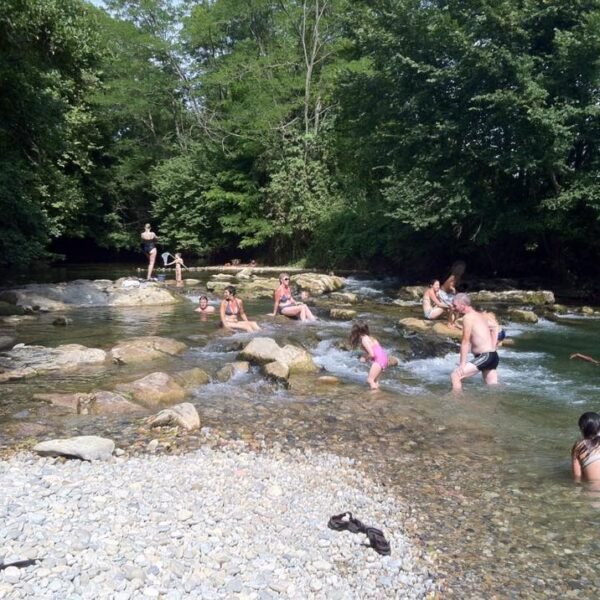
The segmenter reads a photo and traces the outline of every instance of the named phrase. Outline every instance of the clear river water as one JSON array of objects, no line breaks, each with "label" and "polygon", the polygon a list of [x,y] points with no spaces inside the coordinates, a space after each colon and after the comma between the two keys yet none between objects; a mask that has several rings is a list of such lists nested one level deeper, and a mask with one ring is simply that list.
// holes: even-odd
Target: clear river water
[{"label": "clear river water", "polygon": [[[319,384],[314,376],[299,377],[286,389],[270,383],[255,369],[226,383],[215,382],[198,388],[191,397],[204,423],[226,437],[327,451],[357,458],[362,468],[407,502],[406,529],[433,559],[432,567],[442,587],[441,597],[474,598],[596,598],[600,587],[600,492],[572,483],[569,467],[570,448],[578,436],[577,419],[582,412],[600,409],[600,368],[589,363],[568,360],[572,351],[600,356],[600,319],[570,315],[552,321],[543,319],[535,325],[504,323],[513,345],[501,348],[500,386],[486,389],[478,378],[468,381],[461,396],[449,394],[449,374],[457,361],[457,349],[437,358],[405,359],[382,375],[380,392],[371,393],[365,384],[366,370],[357,355],[339,347],[351,329],[348,322],[330,320],[317,298],[316,311],[322,320],[314,324],[272,321],[269,300],[246,300],[246,311],[263,326],[262,335],[305,346],[319,366],[342,381],[338,386]],[[69,312],[72,324],[64,328],[51,325],[57,314],[46,314],[12,327],[19,342],[52,346],[71,342],[105,349],[128,336],[159,335],[183,340],[189,347],[182,357],[151,366],[95,368],[69,375],[51,375],[3,384],[0,388],[0,445],[5,451],[38,438],[86,433],[113,436],[122,447],[143,435],[139,417],[73,415],[30,399],[35,392],[103,390],[155,370],[175,371],[199,365],[213,375],[224,363],[234,361],[249,334],[223,335],[216,316],[203,320],[193,310],[199,290],[185,291],[189,302],[173,306],[131,309],[87,308]],[[392,356],[404,343],[404,333],[395,325],[401,316],[420,315],[419,306],[402,307],[391,304],[395,281],[349,278],[346,290],[358,293],[363,300],[356,308]],[[132,270],[100,269],[54,274],[53,278],[115,278]],[[191,448],[200,440],[192,435],[178,444]]]}]

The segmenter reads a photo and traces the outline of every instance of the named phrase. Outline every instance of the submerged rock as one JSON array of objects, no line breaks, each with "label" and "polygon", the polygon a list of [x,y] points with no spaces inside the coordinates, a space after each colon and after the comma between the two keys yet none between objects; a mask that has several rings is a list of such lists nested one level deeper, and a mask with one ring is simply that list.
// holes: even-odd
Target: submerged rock
[{"label": "submerged rock", "polygon": [[174,373],[173,376],[177,383],[185,388],[193,388],[210,383],[210,378],[209,373],[198,367]]},{"label": "submerged rock", "polygon": [[175,356],[187,349],[187,345],[174,339],[155,336],[147,336],[128,339],[118,343],[110,352],[111,359],[120,364],[131,364],[155,360],[167,356]]},{"label": "submerged rock", "polygon": [[185,396],[185,391],[169,374],[162,372],[155,372],[135,381],[128,383],[118,384],[115,389],[131,395],[135,401],[139,402],[150,408],[154,408],[162,404],[172,404],[183,400]]},{"label": "submerged rock", "polygon": [[77,414],[89,414],[91,406],[95,399],[93,394],[89,393],[38,393],[33,395],[33,400],[48,402],[50,404],[57,407],[66,408]]},{"label": "submerged rock", "polygon": [[111,457],[115,447],[114,441],[97,436],[78,436],[73,438],[63,439],[55,439],[42,442],[36,445],[32,450],[42,456],[61,456],[69,458],[77,458],[90,461],[97,460],[106,460]]}]

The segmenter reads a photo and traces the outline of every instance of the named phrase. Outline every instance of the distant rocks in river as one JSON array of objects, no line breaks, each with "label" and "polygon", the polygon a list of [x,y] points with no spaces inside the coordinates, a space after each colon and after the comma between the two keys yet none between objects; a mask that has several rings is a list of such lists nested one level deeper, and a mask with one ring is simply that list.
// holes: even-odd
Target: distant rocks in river
[{"label": "distant rocks in river", "polygon": [[555,302],[555,297],[553,291],[541,290],[518,290],[496,291],[481,290],[476,292],[469,292],[469,296],[474,303],[487,303],[510,304],[531,305],[536,306],[553,305]]},{"label": "distant rocks in river", "polygon": [[78,307],[86,307],[111,306],[118,307],[163,305],[174,304],[182,301],[180,296],[171,292],[160,284],[129,278],[123,278],[114,282],[107,280],[76,280],[68,283],[46,284],[31,284],[0,292],[0,302],[3,306],[12,305],[23,310],[28,310],[44,312],[63,311]]}]

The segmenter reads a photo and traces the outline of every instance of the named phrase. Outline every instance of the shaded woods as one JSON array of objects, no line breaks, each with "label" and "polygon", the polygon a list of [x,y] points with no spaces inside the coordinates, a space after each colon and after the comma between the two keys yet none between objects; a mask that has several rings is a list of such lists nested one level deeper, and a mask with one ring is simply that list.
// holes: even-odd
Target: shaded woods
[{"label": "shaded woods", "polygon": [[361,266],[417,273],[462,256],[472,268],[491,275],[535,274],[565,278],[594,275],[600,263],[599,110],[600,0],[472,0],[450,1],[390,0],[265,0],[145,1],[105,0],[106,11],[82,0],[5,0],[0,6],[0,262],[19,267],[48,255],[57,243],[81,239],[108,250],[137,250],[143,223],[151,221],[165,244],[192,257],[250,256],[276,263],[295,261],[321,267]]}]

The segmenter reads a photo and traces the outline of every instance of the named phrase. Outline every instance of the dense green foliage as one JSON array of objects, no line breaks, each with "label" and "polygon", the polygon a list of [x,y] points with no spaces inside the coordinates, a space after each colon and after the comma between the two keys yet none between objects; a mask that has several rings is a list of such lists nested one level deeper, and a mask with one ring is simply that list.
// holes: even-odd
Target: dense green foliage
[{"label": "dense green foliage", "polygon": [[405,273],[445,266],[455,257],[467,258],[475,269],[492,274],[539,272],[562,275],[594,273],[600,263],[599,119],[600,103],[600,0],[106,0],[104,11],[82,0],[8,0],[0,6],[0,210],[11,217],[0,222],[1,263],[22,265],[45,255],[51,240],[81,237],[111,249],[137,249],[143,223],[150,220],[170,250],[203,257],[247,255],[273,262],[304,260],[324,268],[344,265],[398,268]]}]

